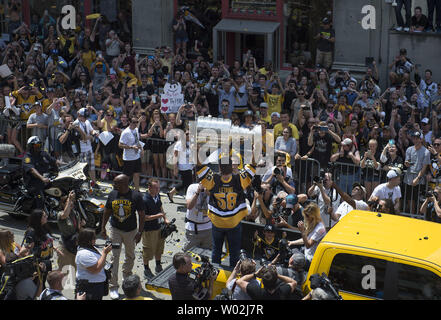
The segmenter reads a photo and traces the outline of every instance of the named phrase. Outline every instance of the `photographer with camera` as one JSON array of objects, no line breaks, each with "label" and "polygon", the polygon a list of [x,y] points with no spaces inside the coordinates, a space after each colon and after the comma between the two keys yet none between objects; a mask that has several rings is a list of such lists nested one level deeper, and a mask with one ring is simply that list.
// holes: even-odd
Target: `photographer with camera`
[{"label": "photographer with camera", "polygon": [[341,201],[341,197],[337,191],[333,186],[332,175],[330,172],[324,173],[322,171],[320,177],[313,177],[313,185],[309,188],[308,192],[308,196],[313,199],[315,199],[319,207],[322,220],[326,227],[330,229],[336,223],[330,217],[335,213],[339,206]]},{"label": "photographer with camera", "polygon": [[312,148],[306,155],[316,160],[320,163],[320,167],[325,168],[328,166],[329,161],[331,161],[332,149],[332,144],[334,141],[339,144],[341,143],[341,139],[339,135],[330,130],[329,129],[326,122],[322,121],[317,125],[313,126],[309,133],[308,140],[308,146]]},{"label": "photographer with camera", "polygon": [[[91,229],[82,229],[79,234],[78,241],[78,249],[75,260],[77,266],[76,279],[76,294],[80,295],[86,294],[86,300],[102,300],[102,298],[108,294],[108,277],[105,271],[106,259],[112,249],[112,245],[108,244],[104,249],[102,253],[98,251],[95,246],[96,240],[95,230]],[[116,260],[114,263],[118,264],[120,260]]]},{"label": "photographer with camera", "polygon": [[247,221],[255,222],[258,218],[258,223],[263,224],[267,224],[271,219],[271,212],[269,209],[273,195],[269,184],[261,184],[259,178],[257,182],[256,178],[253,180],[253,184],[254,194],[253,201],[251,205],[251,212],[249,216],[246,217]]},{"label": "photographer with camera", "polygon": [[419,211],[419,213],[425,216],[425,220],[434,222],[441,223],[441,186],[436,186],[434,191],[430,191],[426,194],[426,198]]},{"label": "photographer with camera", "polygon": [[73,125],[73,117],[70,115],[66,115],[63,120],[63,126],[62,131],[58,136],[58,140],[61,144],[61,159],[67,163],[71,162],[70,161],[79,157],[81,151],[80,146],[80,141],[86,139],[84,131],[82,130],[79,125]]},{"label": "photographer with camera", "polygon": [[[237,280],[238,274],[241,278],[246,275],[254,274],[256,270],[256,264],[254,260],[247,258],[245,252],[241,251],[241,258],[236,265],[226,282],[226,288],[231,293],[231,297],[230,295],[231,300],[251,300],[251,297],[239,287],[237,285]],[[249,282],[256,282],[256,284],[260,286],[260,282],[254,278]]]},{"label": "photographer with camera", "polygon": [[351,139],[345,138],[341,144],[339,152],[331,156],[330,161],[333,162],[338,162],[340,167],[340,176],[339,185],[341,189],[347,193],[351,193],[351,188],[353,184],[361,179],[360,171],[359,167],[360,160],[360,156],[359,152]]},{"label": "photographer with camera", "polygon": [[273,194],[277,194],[281,191],[285,191],[289,194],[295,194],[295,188],[293,180],[292,171],[291,169],[287,167],[286,158],[285,154],[278,154],[276,158],[276,166],[271,169],[272,170],[267,171],[262,179],[264,184],[270,184]]},{"label": "photographer with camera", "polygon": [[201,248],[212,249],[212,225],[210,220],[207,215],[208,211],[208,193],[201,183],[194,183],[189,186],[187,190],[186,197],[187,210],[185,220],[185,227],[186,231],[185,236],[186,240],[183,249],[185,251],[195,246]]},{"label": "photographer with camera", "polygon": [[202,297],[203,300],[209,300],[212,295],[214,282],[217,276],[217,275],[212,274],[208,280],[209,282],[208,287],[204,288],[198,288],[198,282],[190,277],[190,272],[192,272],[192,264],[191,257],[188,253],[184,253],[178,252],[173,257],[173,265],[176,271],[168,280],[169,287],[172,298],[172,300],[197,300],[196,296],[201,289],[206,289],[208,290],[203,290],[205,294]]},{"label": "photographer with camera", "polygon": [[[109,194],[104,210],[102,226],[102,236],[107,239],[106,228],[107,223],[110,218],[110,240],[113,245],[112,250],[112,277],[110,283],[110,297],[113,299],[119,299],[118,288],[118,280],[119,260],[121,252],[121,245],[123,244],[125,248],[125,260],[122,266],[123,279],[132,274],[135,258],[135,246],[140,242],[142,234],[144,230],[145,212],[145,208],[142,197],[140,193],[129,188],[129,177],[123,174],[113,178],[114,190]],[[137,222],[136,211],[138,215],[138,220]]]},{"label": "photographer with camera", "polygon": [[[275,266],[262,266],[257,272],[243,276],[236,281],[238,287],[244,292],[250,296],[252,300],[289,300],[297,285],[297,282],[293,279],[289,277],[278,274]],[[261,288],[260,284],[253,280],[258,277],[261,278],[264,288]]]}]

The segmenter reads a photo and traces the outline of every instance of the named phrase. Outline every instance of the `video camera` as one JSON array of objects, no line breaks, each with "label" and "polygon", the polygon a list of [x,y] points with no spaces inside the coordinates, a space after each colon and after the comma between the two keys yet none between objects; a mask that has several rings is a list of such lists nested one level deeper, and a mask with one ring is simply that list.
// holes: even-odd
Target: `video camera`
[{"label": "video camera", "polygon": [[171,223],[167,224],[164,222],[161,224],[160,229],[160,235],[162,239],[166,239],[169,236],[174,232],[178,232],[177,227],[175,224],[176,219],[174,218],[169,222]]},{"label": "video camera", "polygon": [[[208,292],[207,288],[203,287],[203,283],[208,281],[214,276],[218,276],[219,270],[214,267],[209,261],[209,257],[201,255],[200,260],[202,262],[201,266],[196,268],[190,272],[190,277],[195,283],[195,290],[192,296],[197,300],[203,300],[206,296]],[[195,260],[199,261],[199,259]]]},{"label": "video camera", "polygon": [[310,278],[310,286],[312,290],[317,289],[315,288],[320,288],[326,292],[334,297],[334,300],[343,300],[341,296],[338,293],[338,292],[332,284],[328,277],[327,277],[325,273],[322,273],[322,275],[316,274],[311,275]]}]

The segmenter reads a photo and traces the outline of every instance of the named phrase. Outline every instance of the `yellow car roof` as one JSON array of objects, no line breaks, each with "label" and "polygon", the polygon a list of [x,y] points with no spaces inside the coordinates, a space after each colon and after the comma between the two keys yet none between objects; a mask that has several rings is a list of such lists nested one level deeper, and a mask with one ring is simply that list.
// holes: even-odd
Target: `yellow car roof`
[{"label": "yellow car roof", "polygon": [[322,241],[322,242],[343,244],[344,245],[367,248],[387,253],[391,253],[427,261],[436,264],[441,267],[441,224],[435,223],[413,218],[384,214],[379,215],[378,213],[354,210],[342,218],[328,233]]}]

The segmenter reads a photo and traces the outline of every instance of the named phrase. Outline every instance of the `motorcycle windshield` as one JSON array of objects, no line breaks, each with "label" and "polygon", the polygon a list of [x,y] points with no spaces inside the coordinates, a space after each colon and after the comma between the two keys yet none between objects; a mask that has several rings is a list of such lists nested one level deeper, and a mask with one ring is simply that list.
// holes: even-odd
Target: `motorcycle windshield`
[{"label": "motorcycle windshield", "polygon": [[78,160],[62,166],[60,166],[58,175],[57,176],[54,180],[54,181],[58,181],[66,178],[78,180],[83,180],[83,181],[87,180],[87,176],[85,175],[84,170],[87,165],[87,163],[79,162]]}]

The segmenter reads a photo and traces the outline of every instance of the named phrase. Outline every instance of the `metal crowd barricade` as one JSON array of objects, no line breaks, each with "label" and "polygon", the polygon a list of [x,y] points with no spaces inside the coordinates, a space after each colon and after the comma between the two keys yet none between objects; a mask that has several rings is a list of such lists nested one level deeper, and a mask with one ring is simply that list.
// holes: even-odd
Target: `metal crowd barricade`
[{"label": "metal crowd barricade", "polygon": [[308,190],[313,183],[313,178],[320,175],[320,163],[314,159],[309,158],[305,160],[295,160],[293,169],[292,167],[293,173],[293,177],[295,182],[297,194],[307,194]]},{"label": "metal crowd barricade", "polygon": [[[342,190],[351,195],[353,184],[357,182],[361,184],[365,187],[371,184],[370,192],[371,194],[377,185],[387,182],[387,172],[382,168],[378,170],[371,168],[362,168],[358,165],[349,163],[334,162],[336,163],[329,163],[334,180]],[[404,180],[408,171],[404,170],[401,178],[400,191],[401,189],[400,210],[399,215],[420,219],[426,218],[418,212],[424,200],[428,190],[428,181],[420,185],[418,192],[412,186],[405,183]]]}]

